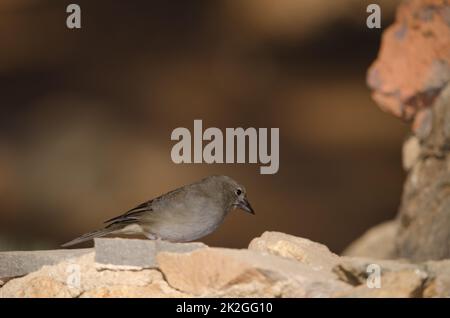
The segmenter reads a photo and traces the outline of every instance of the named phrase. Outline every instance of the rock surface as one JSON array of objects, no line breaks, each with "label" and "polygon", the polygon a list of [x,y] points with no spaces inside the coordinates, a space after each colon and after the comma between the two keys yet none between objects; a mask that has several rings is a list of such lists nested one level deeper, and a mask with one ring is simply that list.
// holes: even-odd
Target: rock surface
[{"label": "rock surface", "polygon": [[[95,251],[52,265],[46,266],[23,277],[12,279],[0,287],[0,297],[450,297],[450,261],[436,261],[418,264],[395,260],[377,260],[372,258],[340,257],[329,251],[327,247],[309,240],[277,232],[267,232],[251,242],[249,249],[235,249],[203,247],[192,249],[192,244],[182,244],[171,250],[156,249],[157,268],[147,268],[128,265],[120,255],[114,254],[124,264],[116,267],[100,268],[96,262]],[[145,255],[147,240],[140,243],[123,239],[116,239],[106,242],[112,249],[116,243],[119,249],[128,244],[141,247]],[[368,284],[374,277],[378,279],[380,284],[377,288]],[[377,271],[370,270],[374,266],[379,269],[377,277]]]},{"label": "rock surface", "polygon": [[367,285],[362,284],[351,290],[337,295],[341,297],[366,298],[411,298],[422,297],[424,280],[428,276],[419,270],[405,270],[403,271],[385,273],[382,277],[382,283],[380,288],[367,288]]},{"label": "rock surface", "polygon": [[173,243],[165,241],[158,241],[134,239],[102,238],[97,238],[95,241],[95,260],[96,264],[99,269],[133,269],[137,270],[145,268],[157,268],[156,256],[159,252],[164,251],[181,253],[185,252],[189,252],[199,248],[203,248],[207,246],[202,243]]},{"label": "rock surface", "polygon": [[329,270],[337,264],[339,260],[338,256],[330,251],[326,246],[306,239],[278,232],[265,232],[262,236],[254,239],[249,243],[249,249],[262,252],[266,252],[275,255],[296,260],[301,263],[308,265],[312,268],[318,270],[326,269]]},{"label": "rock surface", "polygon": [[347,256],[370,257],[378,259],[391,259],[396,257],[396,250],[395,243],[398,225],[396,221],[388,221],[375,226],[367,231],[359,238],[346,248],[342,254]]},{"label": "rock surface", "polygon": [[4,252],[0,252],[0,281],[24,275],[37,270],[45,265],[55,264],[64,260],[78,257],[78,256],[92,252],[92,249],[75,249],[71,250],[62,250],[40,251],[24,251]]},{"label": "rock surface", "polygon": [[161,297],[182,296],[182,294],[174,290],[167,285],[159,271],[152,269],[144,269],[137,271],[105,270],[97,270],[94,261],[94,253],[89,253],[78,258],[72,261],[64,261],[56,265],[50,266],[45,266],[40,270],[23,277],[11,280],[4,287],[0,289],[0,297],[118,297]]},{"label": "rock surface", "polygon": [[346,291],[351,287],[335,278],[332,272],[315,268],[293,260],[248,250],[237,250],[217,248],[209,248],[183,254],[164,253],[158,254],[158,262],[163,273],[170,285],[179,290],[198,296],[256,297],[329,297],[339,291]]},{"label": "rock surface", "polygon": [[[396,221],[397,225],[394,244],[388,242],[379,228],[369,232],[346,252],[357,256],[363,249],[371,255],[367,247],[371,247],[373,257],[385,257],[384,252],[390,257],[399,257],[419,261],[450,258],[450,158],[450,23],[450,5],[448,1],[440,0],[412,0],[403,2],[398,9],[395,23],[384,32],[378,57],[368,71],[367,81],[373,92],[373,98],[383,110],[412,123],[412,135],[405,142],[403,148],[403,166],[408,173],[404,188],[400,210]],[[389,249],[391,245],[395,245],[395,249]]]},{"label": "rock surface", "polygon": [[399,224],[398,235],[396,239],[396,245],[400,257],[404,257],[419,261],[434,259],[442,259],[450,257],[450,175],[450,156],[448,156],[450,140],[450,86],[447,86],[437,98],[432,109],[433,119],[430,134],[421,141],[420,156],[410,170],[407,177],[402,198],[402,202],[398,218]]},{"label": "rock surface", "polygon": [[402,2],[397,11],[395,23],[384,32],[378,58],[369,69],[367,81],[373,92],[373,96],[381,108],[403,119],[413,121],[417,116],[418,121],[414,127],[414,131],[418,132],[426,126],[427,116],[423,110],[431,106],[435,98],[447,84],[450,79],[450,40],[449,5],[446,0],[412,0]]},{"label": "rock surface", "polygon": [[445,261],[432,261],[425,264],[427,270],[430,274],[429,281],[427,285],[424,289],[424,297],[450,297],[450,259]]}]

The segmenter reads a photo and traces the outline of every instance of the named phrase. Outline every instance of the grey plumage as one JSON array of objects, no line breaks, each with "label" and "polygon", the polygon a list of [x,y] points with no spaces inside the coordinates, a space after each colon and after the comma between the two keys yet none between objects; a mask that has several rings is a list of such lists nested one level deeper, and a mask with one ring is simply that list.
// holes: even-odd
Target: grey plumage
[{"label": "grey plumage", "polygon": [[228,176],[210,176],[199,181],[179,188],[154,199],[143,203],[123,214],[105,221],[106,226],[102,229],[87,233],[61,246],[67,247],[110,234],[142,234],[151,239],[161,239],[176,242],[182,242],[195,240],[213,232],[223,221],[225,217],[233,208],[238,207],[250,213],[255,214],[247,199],[245,188]]}]

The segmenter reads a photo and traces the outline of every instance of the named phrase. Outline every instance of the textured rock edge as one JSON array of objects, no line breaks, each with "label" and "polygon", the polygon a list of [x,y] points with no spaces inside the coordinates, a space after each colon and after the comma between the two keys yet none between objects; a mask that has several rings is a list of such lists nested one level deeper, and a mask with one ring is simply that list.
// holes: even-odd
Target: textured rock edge
[{"label": "textured rock edge", "polygon": [[[157,267],[132,269],[117,267],[107,267],[99,268],[95,261],[95,253],[88,253],[54,265],[44,266],[40,269],[20,278],[11,279],[0,288],[0,297],[450,297],[450,260],[439,261],[416,264],[398,260],[377,260],[370,258],[339,256],[329,251],[326,246],[309,240],[277,232],[265,232],[262,236],[252,240],[248,249],[234,249],[207,247],[203,245],[187,251],[184,245],[180,245],[180,250],[162,250],[156,254]],[[374,266],[380,269],[381,288],[369,288],[367,283],[375,272],[367,270]],[[123,239],[120,244],[136,244]],[[77,282],[77,271],[82,278]]]}]

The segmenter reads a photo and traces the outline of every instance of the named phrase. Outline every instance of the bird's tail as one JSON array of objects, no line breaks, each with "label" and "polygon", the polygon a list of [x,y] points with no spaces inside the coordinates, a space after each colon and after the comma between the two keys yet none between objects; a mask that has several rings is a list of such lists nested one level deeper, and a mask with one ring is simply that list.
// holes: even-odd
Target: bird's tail
[{"label": "bird's tail", "polygon": [[71,246],[100,237],[110,234],[119,230],[123,228],[123,226],[119,224],[110,224],[110,225],[102,229],[96,230],[85,234],[66,243],[60,246],[63,247],[67,247]]}]

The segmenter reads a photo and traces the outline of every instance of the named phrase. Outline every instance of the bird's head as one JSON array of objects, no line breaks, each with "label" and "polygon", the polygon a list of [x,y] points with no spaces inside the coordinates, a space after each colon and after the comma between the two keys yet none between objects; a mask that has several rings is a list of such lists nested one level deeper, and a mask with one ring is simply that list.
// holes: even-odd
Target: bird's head
[{"label": "bird's head", "polygon": [[255,213],[247,198],[247,193],[245,187],[239,184],[231,178],[227,176],[212,176],[211,178],[213,182],[220,185],[230,206],[232,208],[239,208],[249,213],[254,214]]}]

